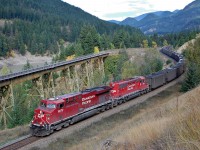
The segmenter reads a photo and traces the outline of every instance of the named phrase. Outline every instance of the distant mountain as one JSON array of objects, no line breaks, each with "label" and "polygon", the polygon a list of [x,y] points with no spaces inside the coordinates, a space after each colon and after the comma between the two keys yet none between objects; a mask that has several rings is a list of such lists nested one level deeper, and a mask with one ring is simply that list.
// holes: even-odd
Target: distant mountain
[{"label": "distant mountain", "polygon": [[174,14],[174,12],[166,11],[155,11],[157,12],[146,13],[136,17],[134,18],[138,21],[139,21],[146,17],[148,14],[152,14],[152,13],[156,15],[161,17],[168,16]]},{"label": "distant mountain", "polygon": [[136,26],[138,22],[135,18],[127,17],[129,18],[127,18],[119,23],[121,25],[127,25],[132,26]]},{"label": "distant mountain", "polygon": [[139,19],[138,23],[135,23],[135,19],[133,22],[130,21],[126,23],[127,22],[122,21],[123,23],[123,25],[127,25],[134,27],[140,28],[145,34],[149,34],[156,33],[163,34],[167,33],[184,31],[185,30],[200,29],[200,0],[195,0],[184,8],[183,10],[177,10],[173,12],[166,11],[156,12],[144,14],[135,18],[136,19],[138,20]]},{"label": "distant mountain", "polygon": [[108,22],[115,23],[115,24],[119,24],[120,22],[121,21],[113,20],[108,20]]},{"label": "distant mountain", "polygon": [[153,20],[155,20],[161,18],[157,15],[153,13],[151,13],[147,14],[142,20],[141,19],[139,23],[141,24],[152,21]]},{"label": "distant mountain", "polygon": [[145,13],[145,14],[140,15],[134,18],[138,21],[139,21],[143,19],[145,17],[147,17],[145,16],[149,13]]},{"label": "distant mountain", "polygon": [[178,8],[177,10],[174,10],[173,13],[178,13],[179,12]]}]

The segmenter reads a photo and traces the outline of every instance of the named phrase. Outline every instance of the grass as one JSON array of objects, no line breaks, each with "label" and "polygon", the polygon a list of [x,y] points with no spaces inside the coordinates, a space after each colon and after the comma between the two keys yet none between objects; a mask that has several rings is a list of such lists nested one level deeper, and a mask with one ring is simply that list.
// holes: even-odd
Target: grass
[{"label": "grass", "polygon": [[151,110],[149,113],[156,116],[153,117],[147,118],[137,126],[131,128],[121,134],[113,140],[117,143],[112,149],[118,149],[123,150],[127,149],[127,145],[133,149],[159,149],[180,150],[178,149],[185,150],[199,150],[200,148],[200,90],[200,86],[194,90],[187,93],[179,97],[179,104],[177,110],[177,104],[174,102],[177,102],[177,98],[172,99],[161,107],[160,106],[159,111],[165,112],[158,119],[156,113],[159,110]]},{"label": "grass", "polygon": [[11,129],[7,129],[0,131],[0,146],[12,140],[16,139],[20,137],[28,134],[29,132],[29,126],[27,125],[25,126],[21,126]]},{"label": "grass", "polygon": [[68,136],[56,139],[58,140],[52,143],[45,148],[33,147],[32,150],[44,149],[49,150],[56,150],[54,149],[64,150],[68,149],[73,150],[127,150],[155,149],[176,150],[199,150],[200,148],[200,87],[197,88],[183,95],[178,92],[180,85],[175,86],[171,87],[155,96],[149,99],[142,104],[139,104],[131,108],[111,116],[95,123]]}]

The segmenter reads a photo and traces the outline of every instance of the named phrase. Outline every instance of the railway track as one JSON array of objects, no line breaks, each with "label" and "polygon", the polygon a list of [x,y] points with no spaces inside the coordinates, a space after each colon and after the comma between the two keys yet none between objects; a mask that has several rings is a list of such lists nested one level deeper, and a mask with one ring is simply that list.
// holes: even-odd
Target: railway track
[{"label": "railway track", "polygon": [[21,150],[25,150],[34,148],[38,148],[37,147],[41,149],[46,147],[47,146],[51,143],[68,136],[70,136],[75,132],[83,129],[91,125],[92,124],[94,124],[103,119],[111,116],[114,114],[119,113],[134,106],[145,102],[148,98],[152,97],[161,92],[174,85],[183,80],[184,76],[181,76],[175,80],[155,90],[136,98],[120,105],[109,110],[94,116],[77,123],[65,129],[63,128],[61,131],[55,132],[51,135],[41,139],[37,141],[25,146],[19,149]]},{"label": "railway track", "polygon": [[153,96],[161,92],[179,82],[182,80],[183,80],[183,74],[182,76],[171,82],[157,89],[146,94],[129,101],[115,108],[109,110],[103,113],[101,113],[92,117],[82,121],[75,124],[74,125],[62,130],[62,132],[56,132],[53,134],[47,137],[37,137],[30,135],[25,136],[0,147],[0,150],[13,150],[20,149],[25,150],[30,149],[33,147],[44,147],[52,142],[56,141],[57,139],[58,138],[66,136],[72,134],[73,132],[84,128],[95,122],[97,122],[103,118],[109,117],[110,116],[116,113],[118,113],[140,103],[141,103],[145,102],[148,98]]},{"label": "railway track", "polygon": [[31,136],[33,135],[28,135],[26,136],[25,136],[16,140],[13,141],[1,147],[0,148],[2,150],[16,150],[25,146],[38,140],[42,138]]}]

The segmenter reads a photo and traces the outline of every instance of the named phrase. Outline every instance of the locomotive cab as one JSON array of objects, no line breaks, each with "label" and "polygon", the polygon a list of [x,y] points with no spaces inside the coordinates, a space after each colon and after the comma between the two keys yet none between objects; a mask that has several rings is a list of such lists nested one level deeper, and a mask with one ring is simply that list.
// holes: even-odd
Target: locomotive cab
[{"label": "locomotive cab", "polygon": [[39,107],[36,110],[35,108],[34,115],[33,120],[32,120],[30,128],[31,128],[33,135],[41,136],[40,135],[37,134],[40,134],[43,136],[48,133],[45,131],[49,131],[50,133],[51,124],[57,120],[58,113],[63,111],[62,109],[64,106],[64,100],[54,99],[48,99],[46,100],[42,100]]}]

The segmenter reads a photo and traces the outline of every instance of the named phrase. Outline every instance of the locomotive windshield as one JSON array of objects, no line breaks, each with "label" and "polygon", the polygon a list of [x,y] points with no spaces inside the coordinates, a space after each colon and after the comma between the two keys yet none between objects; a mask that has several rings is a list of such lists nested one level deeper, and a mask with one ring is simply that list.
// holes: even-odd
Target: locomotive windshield
[{"label": "locomotive windshield", "polygon": [[47,108],[56,108],[56,105],[54,104],[47,104]]},{"label": "locomotive windshield", "polygon": [[48,104],[41,102],[41,106],[40,104],[41,107],[50,108],[56,108],[56,105],[54,104]]}]

